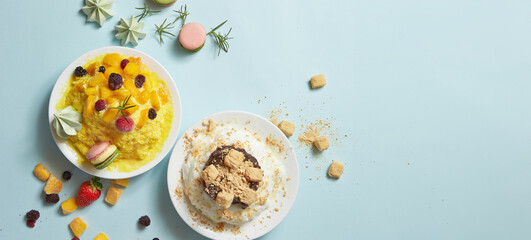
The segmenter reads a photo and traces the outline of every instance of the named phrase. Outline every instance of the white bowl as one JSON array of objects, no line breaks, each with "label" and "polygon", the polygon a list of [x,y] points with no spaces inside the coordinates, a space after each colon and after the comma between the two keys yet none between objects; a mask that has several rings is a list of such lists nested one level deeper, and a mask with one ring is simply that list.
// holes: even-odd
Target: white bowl
[{"label": "white bowl", "polygon": [[[50,97],[48,113],[51,132],[56,143],[60,150],[68,160],[77,167],[89,174],[103,178],[110,179],[118,179],[134,177],[147,171],[154,167],[166,156],[173,146],[178,136],[181,120],[181,106],[180,97],[176,86],[171,76],[165,68],[157,61],[148,55],[140,51],[131,48],[112,46],[96,49],[88,52],[82,55],[69,64],[59,77],[55,84]],[[131,172],[127,172],[109,171],[105,169],[99,170],[88,164],[78,164],[78,155],[65,140],[56,135],[52,122],[57,111],[56,106],[58,102],[62,97],[64,88],[69,81],[75,68],[83,65],[87,62],[96,57],[107,53],[118,53],[129,56],[140,57],[142,62],[146,64],[150,71],[157,73],[160,78],[165,81],[170,92],[173,103],[174,111],[174,115],[170,133],[160,153],[151,161],[145,165]]]},{"label": "white bowl", "polygon": [[[240,234],[236,235],[229,231],[216,232],[209,228],[198,222],[194,222],[193,217],[188,209],[194,209],[184,192],[178,200],[175,192],[177,185],[183,189],[181,178],[181,171],[186,155],[185,140],[182,136],[175,146],[169,161],[167,176],[169,194],[172,202],[176,210],[183,220],[193,229],[197,232],[206,237],[214,239],[252,239],[260,237],[273,229],[286,217],[294,202],[298,191],[299,177],[297,158],[289,141],[283,133],[274,125],[269,121],[258,115],[246,112],[236,111],[227,111],[218,113],[205,117],[188,128],[185,134],[189,136],[193,136],[193,130],[202,126],[202,123],[211,119],[218,123],[236,120],[241,123],[250,122],[246,127],[266,136],[270,134],[276,139],[280,140],[280,144],[283,145],[285,150],[283,154],[284,158],[282,162],[286,170],[286,176],[291,179],[285,183],[286,193],[286,197],[278,197],[280,207],[278,212],[271,213],[267,210],[256,216],[250,221],[239,226]],[[271,218],[263,217],[270,214]]]}]

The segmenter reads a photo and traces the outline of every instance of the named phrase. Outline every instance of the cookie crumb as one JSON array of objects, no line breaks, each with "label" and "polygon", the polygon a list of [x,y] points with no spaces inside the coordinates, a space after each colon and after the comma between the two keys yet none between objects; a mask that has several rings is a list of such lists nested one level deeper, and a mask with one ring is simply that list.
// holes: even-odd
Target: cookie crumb
[{"label": "cookie crumb", "polygon": [[320,88],[327,84],[326,80],[323,74],[319,74],[314,76],[313,76],[310,81],[311,88],[313,89]]},{"label": "cookie crumb", "polygon": [[320,151],[327,150],[329,147],[329,141],[327,137],[325,136],[321,136],[317,138],[314,143],[315,147]]},{"label": "cookie crumb", "polygon": [[334,161],[333,161],[329,168],[328,173],[328,175],[332,178],[340,179],[338,178],[340,178],[342,174],[344,169],[344,165],[338,162]]}]

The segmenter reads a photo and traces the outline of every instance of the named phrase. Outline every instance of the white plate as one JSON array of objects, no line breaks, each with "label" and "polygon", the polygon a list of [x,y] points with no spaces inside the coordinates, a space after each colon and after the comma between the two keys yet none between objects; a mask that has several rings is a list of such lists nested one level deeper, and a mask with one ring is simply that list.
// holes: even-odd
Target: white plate
[{"label": "white plate", "polygon": [[[294,202],[298,191],[299,177],[299,173],[296,155],[289,141],[283,133],[274,125],[269,121],[255,114],[238,111],[227,111],[218,113],[205,117],[188,128],[185,134],[192,136],[193,130],[202,126],[202,123],[211,119],[218,123],[236,120],[241,123],[250,121],[250,124],[245,126],[268,137],[270,133],[274,138],[278,139],[285,149],[284,153],[286,158],[283,162],[286,170],[286,175],[291,179],[285,183],[287,196],[277,198],[282,205],[278,212],[274,212],[271,217],[262,219],[262,214],[269,214],[264,210],[261,215],[255,216],[253,220],[240,226],[241,233],[236,235],[229,231],[215,232],[203,225],[192,220],[192,216],[188,209],[194,209],[188,200],[187,196],[183,193],[181,198],[177,199],[175,191],[178,185],[183,189],[181,178],[181,170],[184,163],[185,155],[185,145],[183,136],[179,139],[174,149],[170,158],[167,175],[168,187],[171,200],[178,213],[181,217],[192,229],[206,237],[214,239],[252,239],[260,237],[273,229],[286,217]],[[257,223],[260,221],[264,223]]]},{"label": "white plate", "polygon": [[[109,179],[118,179],[134,177],[149,170],[158,164],[169,152],[176,141],[179,131],[181,120],[181,106],[180,97],[176,86],[172,78],[165,68],[157,61],[148,55],[140,51],[130,48],[113,46],[96,49],[88,52],[80,56],[70,64],[66,68],[59,77],[55,84],[50,97],[48,113],[49,117],[50,128],[55,141],[60,150],[69,161],[80,169],[92,175]],[[62,97],[64,88],[69,81],[75,68],[83,65],[87,62],[96,57],[107,53],[119,53],[128,56],[140,57],[142,62],[146,64],[150,71],[157,73],[160,78],[165,81],[170,92],[173,103],[174,113],[171,130],[161,152],[155,159],[136,170],[129,172],[117,172],[109,171],[105,169],[101,170],[95,169],[91,164],[78,164],[78,155],[67,142],[56,135],[52,122],[54,118],[54,113],[57,112],[56,107],[57,103]]]}]

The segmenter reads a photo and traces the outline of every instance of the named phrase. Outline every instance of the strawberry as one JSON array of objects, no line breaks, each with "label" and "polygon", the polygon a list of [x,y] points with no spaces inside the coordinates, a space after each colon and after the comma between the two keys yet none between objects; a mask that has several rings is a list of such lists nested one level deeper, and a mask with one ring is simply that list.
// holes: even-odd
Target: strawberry
[{"label": "strawberry", "polygon": [[102,188],[102,184],[99,182],[100,178],[98,177],[94,177],[89,181],[83,182],[80,187],[77,194],[77,205],[80,206],[84,207],[89,205],[100,197]]}]

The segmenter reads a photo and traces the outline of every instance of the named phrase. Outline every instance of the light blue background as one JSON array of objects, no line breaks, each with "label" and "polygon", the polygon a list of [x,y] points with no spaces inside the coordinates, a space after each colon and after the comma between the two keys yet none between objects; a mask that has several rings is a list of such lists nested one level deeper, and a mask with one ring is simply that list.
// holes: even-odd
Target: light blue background
[{"label": "light blue background", "polygon": [[[318,157],[303,148],[297,148],[300,171],[300,187],[296,202],[286,219],[264,239],[531,239],[531,223],[531,123],[531,1],[503,0],[436,0],[306,1],[207,0],[203,1],[182,1],[145,20],[147,36],[136,48],[156,58],[172,75],[180,91],[183,108],[181,133],[194,122],[209,114],[226,110],[245,110],[265,116],[269,111],[285,107],[290,121],[301,124],[299,115],[311,121],[329,119],[340,141]],[[62,200],[74,196],[80,183],[90,178],[66,160],[54,143],[47,122],[47,111],[49,96],[57,77],[72,60],[92,49],[119,44],[112,31],[120,18],[140,13],[133,8],[142,6],[142,1],[115,0],[115,15],[100,28],[94,23],[85,23],[85,16],[79,11],[83,1],[58,0],[54,1],[3,1],[0,17],[1,46],[0,143],[2,155],[0,209],[0,239],[70,239],[72,235],[67,224],[78,215],[90,224],[81,239],[92,239],[101,231],[112,239],[198,239],[202,238],[185,224],[173,208],[166,189],[166,172],[168,157],[152,170],[133,179],[116,206],[110,207],[101,200],[68,216],[62,216],[59,205],[46,205],[42,199],[42,183],[32,175],[32,168],[40,161],[58,176],[65,170],[73,171],[73,178],[66,183],[60,195]],[[230,53],[216,56],[217,50],[210,37],[203,50],[194,54],[185,53],[174,38],[165,38],[166,44],[161,47],[154,33],[154,24],[159,24],[184,2],[191,13],[187,22],[199,22],[209,29],[228,18],[224,32],[233,27]],[[325,177],[327,166],[333,159],[345,163],[345,173],[338,182]],[[322,90],[310,91],[307,82],[311,76],[324,72],[329,82]],[[39,209],[41,217],[33,230],[25,226],[24,214],[31,209]],[[137,218],[146,214],[152,218],[152,225],[145,229],[138,228]]]}]

